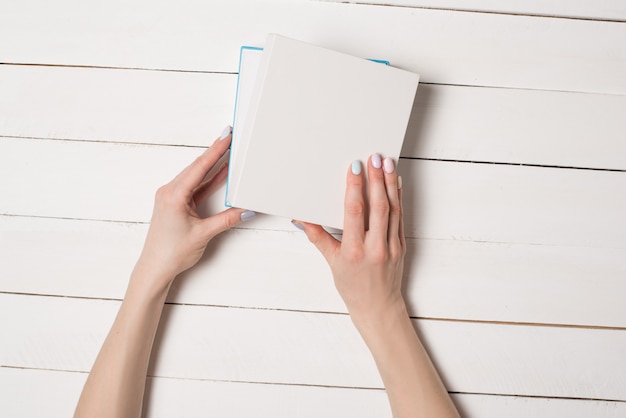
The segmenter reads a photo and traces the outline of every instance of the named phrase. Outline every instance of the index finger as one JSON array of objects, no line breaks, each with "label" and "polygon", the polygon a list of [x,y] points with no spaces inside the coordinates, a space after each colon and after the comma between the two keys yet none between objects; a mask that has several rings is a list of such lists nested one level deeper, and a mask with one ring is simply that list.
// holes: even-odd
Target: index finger
[{"label": "index finger", "polygon": [[342,243],[363,243],[365,234],[365,211],[364,188],[364,178],[361,167],[361,161],[354,161],[347,175],[345,199],[344,202],[344,228],[343,232]]},{"label": "index finger", "polygon": [[190,193],[202,182],[206,175],[210,170],[227,150],[230,144],[231,136],[231,128],[229,125],[223,132],[221,136],[202,154],[192,163],[183,170],[173,181],[177,183],[186,191]]}]

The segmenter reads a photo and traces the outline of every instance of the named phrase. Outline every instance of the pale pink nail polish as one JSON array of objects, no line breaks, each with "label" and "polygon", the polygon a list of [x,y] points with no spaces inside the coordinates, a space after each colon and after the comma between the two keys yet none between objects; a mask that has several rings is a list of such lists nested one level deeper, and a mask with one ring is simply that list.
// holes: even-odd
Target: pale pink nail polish
[{"label": "pale pink nail polish", "polygon": [[389,174],[394,172],[395,166],[393,160],[390,158],[385,158],[383,162],[383,167],[385,172]]}]

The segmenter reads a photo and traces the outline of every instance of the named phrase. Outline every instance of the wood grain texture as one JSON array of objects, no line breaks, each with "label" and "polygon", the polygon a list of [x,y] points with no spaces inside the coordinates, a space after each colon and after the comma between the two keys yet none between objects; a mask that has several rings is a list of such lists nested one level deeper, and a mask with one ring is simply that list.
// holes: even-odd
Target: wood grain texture
[{"label": "wood grain texture", "polygon": [[175,4],[164,1],[144,1],[128,4],[120,0],[110,1],[89,9],[75,0],[51,3],[40,0],[4,4],[0,9],[0,39],[12,39],[0,45],[0,55],[4,63],[27,63],[229,72],[236,72],[239,46],[246,44],[260,44],[268,33],[278,33],[359,56],[385,58],[394,65],[420,73],[422,82],[621,94],[626,93],[626,54],[623,43],[626,38],[626,26],[618,22],[609,22],[491,14],[319,2],[256,0],[220,2],[180,1]]},{"label": "wood grain texture", "polygon": [[[599,0],[592,2],[581,0],[553,0],[549,1],[539,0],[474,0],[470,1],[464,0],[370,0],[366,2],[357,0],[350,3],[390,5],[405,7],[418,7],[498,13],[528,15],[561,17],[585,19],[626,21],[626,4],[619,0]],[[339,0],[321,0],[325,1],[341,1]]]},{"label": "wood grain texture", "polygon": [[405,211],[405,230],[408,236],[414,237],[461,240],[583,246],[603,246],[623,249],[626,242],[626,224],[615,221],[620,219],[626,205],[626,172],[607,172],[536,167],[504,166],[447,162],[401,160],[398,169],[403,178],[403,205],[411,210]]},{"label": "wood grain texture", "polygon": [[[340,417],[353,416],[379,418],[392,417],[383,390],[276,385],[163,378],[148,378],[146,401],[144,416],[169,418],[173,416],[195,417],[214,416],[238,418],[279,416],[292,417]],[[71,416],[87,374],[60,371],[4,368],[0,367],[0,378],[4,383],[0,407],[4,413],[16,418],[42,416],[51,418]],[[499,418],[503,416],[514,418],[551,418],[565,415],[572,418],[621,418],[626,412],[626,403],[622,402],[553,399],[469,394],[452,394],[453,399],[466,418]],[[37,401],[33,402],[33,392],[37,393]]]},{"label": "wood grain texture", "polygon": [[[626,328],[626,308],[622,300],[626,290],[626,250],[599,248],[469,242],[446,240],[409,239],[408,245],[405,294],[413,316],[467,320],[581,325]],[[227,232],[213,241],[201,263],[175,283],[168,300],[173,303],[346,313],[345,306],[336,292],[326,263],[300,231],[271,231],[239,229]],[[5,216],[0,218],[0,290],[7,292],[122,299],[128,279],[141,248],[148,225]]]},{"label": "wood grain texture", "polygon": [[604,95],[529,90],[430,85],[423,84],[419,86],[403,150],[402,156],[409,157],[496,162],[613,169],[625,170],[626,144],[622,134],[626,129],[626,96]]},{"label": "wood grain texture", "polygon": [[[385,393],[379,390],[275,385],[162,378],[148,378],[148,383],[144,416],[163,417],[182,416],[186,417],[215,416],[236,418],[277,416],[320,417],[340,417],[353,416],[378,418],[391,417]],[[14,418],[42,416],[53,418],[71,416],[86,374],[45,370],[0,368],[0,378],[9,383],[3,387],[3,397],[0,401],[0,408]],[[565,413],[570,418],[620,418],[626,411],[626,403],[622,402],[552,399],[468,394],[452,394],[453,399],[466,418],[496,418],[506,416],[512,418],[524,418],[531,416],[538,418],[551,418]],[[33,402],[33,389],[37,394],[37,402]]]},{"label": "wood grain texture", "polygon": [[[259,384],[162,378],[148,378],[143,417],[200,417],[213,416],[238,418],[249,417],[343,417],[356,415],[360,417],[391,417],[386,395],[383,390],[373,390],[286,385]],[[22,417],[45,416],[50,418],[71,416],[87,374],[55,371],[8,369],[0,368],[0,379],[11,382],[3,393],[5,400],[0,403],[3,412],[15,418]],[[32,402],[33,389],[40,395],[37,402]]]},{"label": "wood grain texture", "polygon": [[207,146],[232,120],[236,87],[236,75],[86,68],[0,65],[0,135],[30,137],[102,141],[148,143]]},{"label": "wood grain texture", "polygon": [[[626,208],[626,172],[613,172],[432,161],[401,160],[398,169],[404,180],[405,229],[407,236],[421,238],[615,248],[626,248],[626,224],[614,221],[622,218]],[[194,159],[202,151],[185,147],[173,147],[6,138],[0,141],[0,185],[4,196],[0,203],[0,213],[19,215],[139,222],[149,222],[154,192]],[[260,217],[244,225],[249,228],[293,230],[288,219]],[[223,191],[210,198],[204,211],[223,210]]]},{"label": "wood grain texture", "polygon": [[[60,67],[0,65],[0,135],[7,136],[118,142],[205,146],[232,120],[236,80],[235,74],[192,73]],[[626,129],[626,96],[556,92],[532,90],[480,88],[423,84],[419,88],[402,155],[407,157],[498,162],[626,170],[626,144],[622,134]]]},{"label": "wood grain texture", "polygon": [[[370,354],[346,315],[194,306],[166,305],[149,373],[154,376],[210,380],[369,388],[381,388],[382,384]],[[626,331],[451,322],[445,321],[419,320],[416,325],[449,390],[455,392],[617,400],[626,400],[626,370],[622,360],[626,354]],[[8,321],[3,325],[6,347],[0,355],[0,364],[4,366],[80,371],[89,369],[116,313],[119,302],[2,294],[0,298],[2,317],[20,318],[19,322]]]}]

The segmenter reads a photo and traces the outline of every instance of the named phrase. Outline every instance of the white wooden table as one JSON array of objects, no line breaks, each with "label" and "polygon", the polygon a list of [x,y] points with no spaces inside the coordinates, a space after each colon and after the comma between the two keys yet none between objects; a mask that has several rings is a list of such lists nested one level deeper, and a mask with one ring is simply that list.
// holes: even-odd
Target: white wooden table
[{"label": "white wooden table", "polygon": [[[112,0],[95,4],[77,0],[4,2],[0,3],[0,413],[4,417],[70,417],[87,373],[115,315],[146,232],[155,191],[211,143],[231,119],[240,45],[261,43],[270,31],[360,56],[388,59],[396,66],[420,73],[422,77],[399,169],[404,179],[408,244],[406,294],[415,323],[464,417],[625,417],[626,408],[626,4],[619,0],[587,1],[393,0],[384,5],[305,1]],[[387,417],[391,415],[375,366],[349,319],[322,257],[287,220],[262,216],[217,238],[200,265],[177,283],[166,306],[150,368],[145,413],[147,417]],[[222,195],[209,202],[206,211],[220,210]]]}]

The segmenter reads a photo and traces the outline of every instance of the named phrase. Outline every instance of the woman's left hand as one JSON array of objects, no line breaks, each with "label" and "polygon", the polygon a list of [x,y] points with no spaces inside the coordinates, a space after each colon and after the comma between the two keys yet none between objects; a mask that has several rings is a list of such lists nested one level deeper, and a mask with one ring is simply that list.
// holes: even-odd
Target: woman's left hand
[{"label": "woman's left hand", "polygon": [[[198,205],[219,187],[227,178],[227,162],[220,163],[220,159],[228,149],[231,138],[231,129],[229,125],[215,143],[170,182],[157,190],[150,227],[142,253],[138,263],[138,267],[147,269],[156,280],[165,281],[161,284],[169,285],[177,275],[190,268],[198,262],[204,252],[209,241],[218,234],[254,216],[254,212],[248,212],[242,209],[230,208],[207,218],[201,218],[197,212]],[[215,174],[206,179],[207,174],[214,169]],[[217,168],[216,164],[224,164]]]}]

